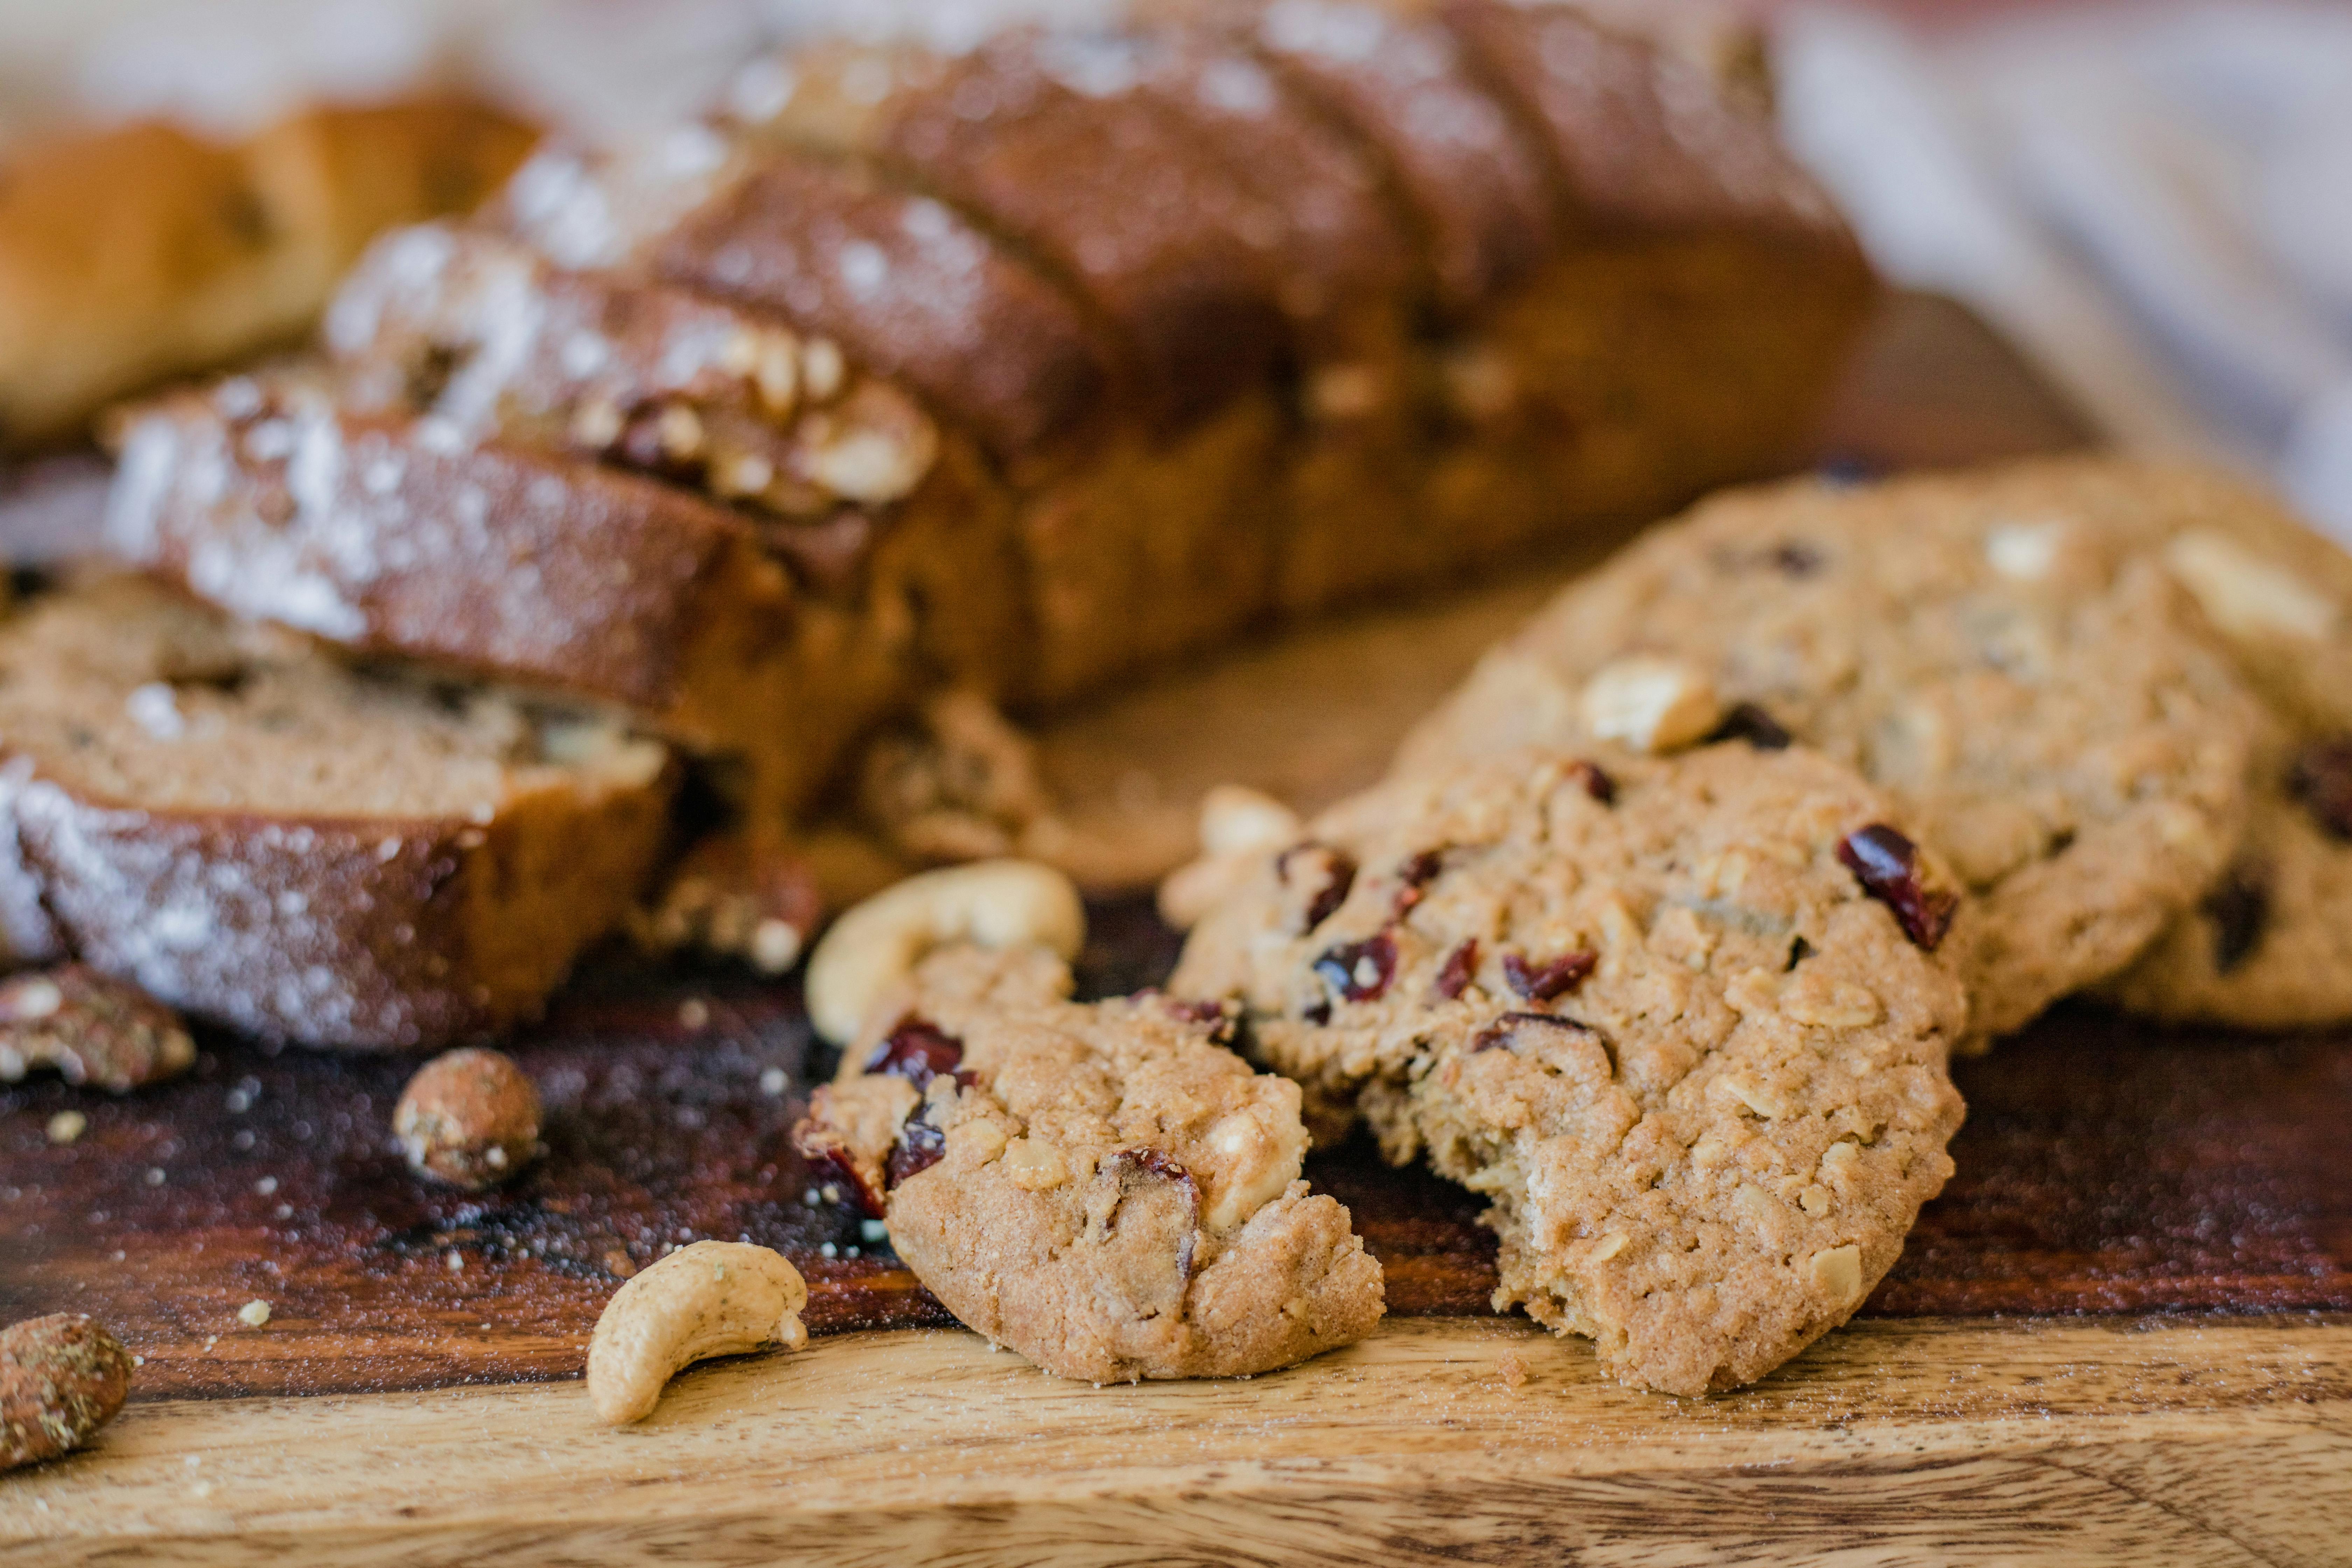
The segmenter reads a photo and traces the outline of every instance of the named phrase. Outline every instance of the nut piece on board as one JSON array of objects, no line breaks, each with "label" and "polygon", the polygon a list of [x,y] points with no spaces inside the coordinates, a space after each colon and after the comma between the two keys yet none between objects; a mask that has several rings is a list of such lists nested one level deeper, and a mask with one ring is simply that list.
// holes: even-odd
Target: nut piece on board
[{"label": "nut piece on board", "polygon": [[772,1249],[750,1244],[700,1241],[669,1255],[626,1281],[609,1301],[593,1333],[587,1362],[587,1386],[600,1420],[617,1426],[639,1420],[653,1410],[667,1382],[681,1368],[705,1358],[744,1353],[775,1342],[795,1351],[805,1345],[808,1335],[798,1316],[808,1301],[805,1282],[788,1260]]},{"label": "nut piece on board", "polygon": [[1213,787],[1203,798],[1201,810],[1198,858],[1171,873],[1160,885],[1157,902],[1162,920],[1178,930],[1189,930],[1239,887],[1262,855],[1286,847],[1300,839],[1304,831],[1298,815],[1277,798],[1244,786],[1228,784]]},{"label": "nut piece on board", "polygon": [[511,1178],[537,1156],[541,1105],[530,1081],[507,1056],[490,1049],[465,1048],[446,1053],[419,1070],[405,1088],[395,1110],[394,1126],[412,1168],[425,1175],[468,1190],[484,1190]]},{"label": "nut piece on board", "polygon": [[179,1076],[194,1062],[194,1042],[174,1012],[134,986],[78,963],[18,974],[0,983],[0,1082],[16,1082],[35,1068],[54,1068],[72,1085],[90,1084],[118,1093]]},{"label": "nut piece on board", "polygon": [[837,1044],[855,1037],[873,1006],[933,949],[961,942],[994,950],[1030,945],[1047,947],[1066,961],[1076,957],[1085,940],[1085,915],[1078,891],[1067,877],[1044,865],[1018,860],[993,860],[921,874],[898,884],[848,911],[833,927],[811,957],[805,982],[808,1012],[818,1032]]},{"label": "nut piece on board", "polygon": [[78,1447],[119,1411],[128,1392],[131,1357],[113,1336],[86,1315],[58,1313],[18,1322],[0,1332],[0,1471],[53,1458]]}]

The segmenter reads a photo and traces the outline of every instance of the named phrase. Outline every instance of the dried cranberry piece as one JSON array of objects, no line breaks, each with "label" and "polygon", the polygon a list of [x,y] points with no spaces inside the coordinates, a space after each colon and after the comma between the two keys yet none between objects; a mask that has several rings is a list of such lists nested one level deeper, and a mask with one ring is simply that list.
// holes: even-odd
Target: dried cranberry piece
[{"label": "dried cranberry piece", "polygon": [[1457,999],[1474,978],[1478,962],[1479,945],[1475,938],[1465,940],[1450,952],[1441,968],[1433,987],[1435,994],[1444,1000]]},{"label": "dried cranberry piece", "polygon": [[1734,706],[1708,739],[1711,743],[1742,740],[1759,750],[1775,751],[1784,749],[1792,743],[1792,734],[1760,706],[1750,702],[1742,702]]},{"label": "dried cranberry piece", "polygon": [[1340,999],[1350,1002],[1374,1000],[1384,994],[1393,978],[1398,955],[1394,941],[1385,931],[1365,941],[1334,946],[1314,961],[1314,970]]},{"label": "dried cranberry piece", "polygon": [[887,1185],[893,1189],[902,1182],[938,1163],[945,1154],[944,1132],[919,1118],[919,1114],[902,1124],[887,1163]]},{"label": "dried cranberry piece", "polygon": [[1590,797],[1604,805],[1614,805],[1616,787],[1613,778],[1597,764],[1580,760],[1570,765],[1570,773],[1579,781]]},{"label": "dried cranberry piece", "polygon": [[1839,845],[1838,857],[1871,896],[1888,906],[1914,944],[1931,952],[1937,947],[1947,931],[1958,904],[1956,892],[1928,887],[1923,879],[1917,847],[1899,831],[1885,824],[1874,824],[1849,834]]},{"label": "dried cranberry piece", "polygon": [[1347,899],[1359,867],[1351,856],[1329,847],[1310,841],[1286,851],[1276,860],[1277,873],[1286,885],[1294,877],[1294,865],[1312,862],[1314,873],[1323,877],[1322,884],[1307,901],[1304,910],[1302,931],[1311,931],[1330,917]]},{"label": "dried cranberry piece", "polygon": [[2311,744],[2297,758],[2290,776],[2290,786],[2325,829],[2339,839],[2352,839],[2352,737],[2343,737]]},{"label": "dried cranberry piece", "polygon": [[1515,952],[1505,954],[1502,963],[1506,977],[1514,991],[1528,1001],[1547,1002],[1575,989],[1596,970],[1598,954],[1586,951],[1569,953],[1539,967],[1532,967],[1523,956]]},{"label": "dried cranberry piece", "polygon": [[881,1195],[875,1193],[842,1145],[812,1142],[801,1142],[799,1149],[809,1167],[815,1185],[834,1184],[868,1217],[884,1218],[887,1207]]},{"label": "dried cranberry piece", "polygon": [[1393,913],[1401,918],[1423,900],[1426,886],[1442,872],[1444,865],[1444,850],[1431,848],[1413,855],[1400,865],[1396,873],[1400,887],[1394,900]]},{"label": "dried cranberry piece", "polygon": [[1132,1165],[1159,1179],[1197,1187],[1188,1170],[1179,1163],[1158,1151],[1146,1148],[1121,1151],[1113,1155],[1113,1161],[1123,1165]]},{"label": "dried cranberry piece", "polygon": [[1171,998],[1164,998],[1162,1005],[1171,1016],[1183,1023],[1207,1026],[1210,1044],[1230,1046],[1237,1037],[1241,1022],[1236,1013],[1224,1002]]},{"label": "dried cranberry piece", "polygon": [[2258,946],[2270,921],[2271,897],[2267,868],[2250,865],[2235,866],[2200,906],[2214,923],[2213,957],[2217,973],[2226,975],[2241,966]]},{"label": "dried cranberry piece", "polygon": [[905,1078],[919,1090],[924,1090],[935,1078],[952,1075],[959,1086],[969,1086],[973,1079],[960,1068],[963,1052],[961,1042],[929,1022],[916,1017],[908,1017],[875,1048],[863,1068],[868,1074],[887,1074]]},{"label": "dried cranberry piece", "polygon": [[1549,1013],[1510,1012],[1502,1015],[1473,1038],[1470,1047],[1471,1054],[1511,1047],[1521,1029],[1544,1028],[1581,1036],[1597,1036],[1596,1032],[1579,1023]]}]

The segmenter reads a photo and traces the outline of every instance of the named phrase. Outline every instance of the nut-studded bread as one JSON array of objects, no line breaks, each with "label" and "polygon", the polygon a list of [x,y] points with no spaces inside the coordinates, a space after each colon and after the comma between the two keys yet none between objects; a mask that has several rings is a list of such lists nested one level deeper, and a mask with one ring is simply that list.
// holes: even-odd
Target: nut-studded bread
[{"label": "nut-studded bread", "polygon": [[472,207],[512,170],[529,150],[530,132],[507,117],[467,101],[428,99],[371,108],[320,108],[276,125],[243,147],[217,147],[158,123],[58,139],[0,158],[0,447],[21,447],[74,435],[108,399],[293,338],[308,328],[366,241],[390,226]]},{"label": "nut-studded bread", "polygon": [[662,841],[670,774],[663,750],[594,721],[551,720],[481,692],[452,692],[352,672],[280,635],[258,636],[135,579],[110,579],[39,598],[0,630],[0,906],[18,958],[74,954],[180,1008],[270,1038],[352,1049],[417,1048],[500,1028],[534,1011],[585,945],[620,922]]},{"label": "nut-studded bread", "polygon": [[787,790],[803,759],[837,749],[892,695],[887,660],[857,639],[875,625],[803,605],[790,577],[740,514],[640,476],[572,461],[522,440],[474,440],[406,413],[356,412],[300,376],[242,377],[152,405],[129,425],[109,514],[110,541],[130,558],[169,574],[219,605],[368,651],[421,658],[453,673],[494,676],[534,690],[633,711],[641,721],[703,752],[744,761],[758,789]]},{"label": "nut-studded bread", "polygon": [[[962,56],[831,47],[747,78],[727,117],[614,154],[541,153],[483,223],[387,241],[346,288],[329,334],[344,422],[362,412],[393,447],[444,448],[407,472],[535,454],[550,528],[460,519],[483,542],[444,562],[416,542],[450,532],[429,493],[397,507],[314,507],[301,487],[219,480],[213,458],[267,468],[229,410],[184,404],[149,419],[212,419],[221,431],[131,438],[182,456],[128,464],[115,535],[128,554],[207,595],[362,647],[521,677],[626,709],[697,752],[750,762],[760,801],[804,801],[860,728],[949,685],[1029,706],[1076,696],[1270,619],[1473,568],[1541,539],[1632,521],[1717,479],[1772,466],[1802,428],[1870,287],[1850,237],[1753,116],[1701,68],[1564,10],[1465,1],[1434,9],[1286,4],[1255,16],[1103,34],[1010,33]],[[693,493],[701,515],[730,515],[791,580],[788,613],[682,607],[674,626],[785,647],[790,678],[709,688],[733,721],[691,725],[595,663],[599,605],[539,604],[562,658],[524,665],[491,616],[425,609],[436,579],[489,574],[505,548],[534,593],[564,508],[579,505],[603,566],[695,601],[699,580],[666,572],[665,523],[615,552],[594,498],[619,493],[618,468]],[[323,626],[270,563],[294,549],[331,565],[359,626]],[[396,560],[414,614],[396,619],[357,589]],[[631,646],[660,669],[702,668],[670,647]],[[488,580],[448,584],[461,607],[501,592]]]}]

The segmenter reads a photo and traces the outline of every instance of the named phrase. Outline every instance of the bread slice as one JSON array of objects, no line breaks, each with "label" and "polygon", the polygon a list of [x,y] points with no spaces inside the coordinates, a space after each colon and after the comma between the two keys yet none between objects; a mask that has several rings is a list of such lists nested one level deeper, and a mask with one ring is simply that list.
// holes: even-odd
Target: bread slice
[{"label": "bread slice", "polygon": [[110,578],[37,598],[0,631],[0,903],[17,957],[32,961],[71,953],[188,1012],[270,1039],[352,1050],[417,1049],[500,1029],[534,1012],[586,944],[620,924],[661,846],[672,775],[664,750],[601,723],[540,715],[499,697],[355,673],[283,634],[256,634],[136,578]]},{"label": "bread slice", "polygon": [[472,438],[434,416],[356,411],[338,404],[331,384],[299,376],[258,375],[163,400],[129,419],[108,520],[109,542],[125,560],[169,574],[219,605],[374,653],[402,655],[451,672],[490,677],[543,694],[635,714],[635,721],[701,752],[742,762],[764,806],[803,795],[825,762],[893,699],[894,670],[873,619],[807,605],[744,517],[670,485],[572,458],[523,439]]}]

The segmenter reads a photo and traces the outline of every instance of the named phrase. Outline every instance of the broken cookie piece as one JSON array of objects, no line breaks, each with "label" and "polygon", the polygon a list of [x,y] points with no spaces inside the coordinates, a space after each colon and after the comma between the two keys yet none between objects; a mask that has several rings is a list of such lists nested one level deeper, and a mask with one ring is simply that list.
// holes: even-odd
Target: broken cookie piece
[{"label": "broken cookie piece", "polygon": [[176,1013],[133,985],[75,963],[18,974],[0,983],[0,1084],[18,1081],[34,1068],[54,1068],[72,1085],[87,1084],[119,1094],[183,1075],[195,1061],[194,1042]]},{"label": "broken cookie piece", "polygon": [[1247,1374],[1277,1369],[1363,1337],[1383,1313],[1382,1276],[1339,1205],[1298,1179],[1307,1141],[1296,1085],[1253,1070],[1225,1047],[1233,1027],[1224,1012],[1151,994],[1089,1005],[1068,1002],[1069,971],[1048,947],[1019,943],[994,950],[961,942],[931,952],[874,1006],[835,1082],[819,1089],[795,1140],[804,1155],[838,1176],[886,1225],[898,1253],[960,1321],[1059,1375],[1096,1382]]},{"label": "broken cookie piece", "polygon": [[[1919,1208],[1952,1173],[1945,1149],[1963,1115],[1946,1058],[1967,1026],[1966,999],[1941,928],[1958,884],[1939,860],[1902,836],[1888,801],[1847,768],[1800,747],[1768,752],[1739,742],[1668,758],[1524,752],[1391,781],[1306,825],[1301,847],[1265,855],[1254,880],[1196,927],[1170,988],[1200,1006],[1237,1005],[1255,1054],[1305,1085],[1324,1132],[1363,1115],[1395,1163],[1417,1157],[1493,1201],[1484,1219],[1501,1237],[1498,1309],[1518,1304],[1556,1331],[1591,1335],[1605,1369],[1624,1383],[1683,1394],[1730,1388],[1760,1377],[1850,1316],[1895,1259]],[[1353,872],[1332,898],[1337,865]]]}]

